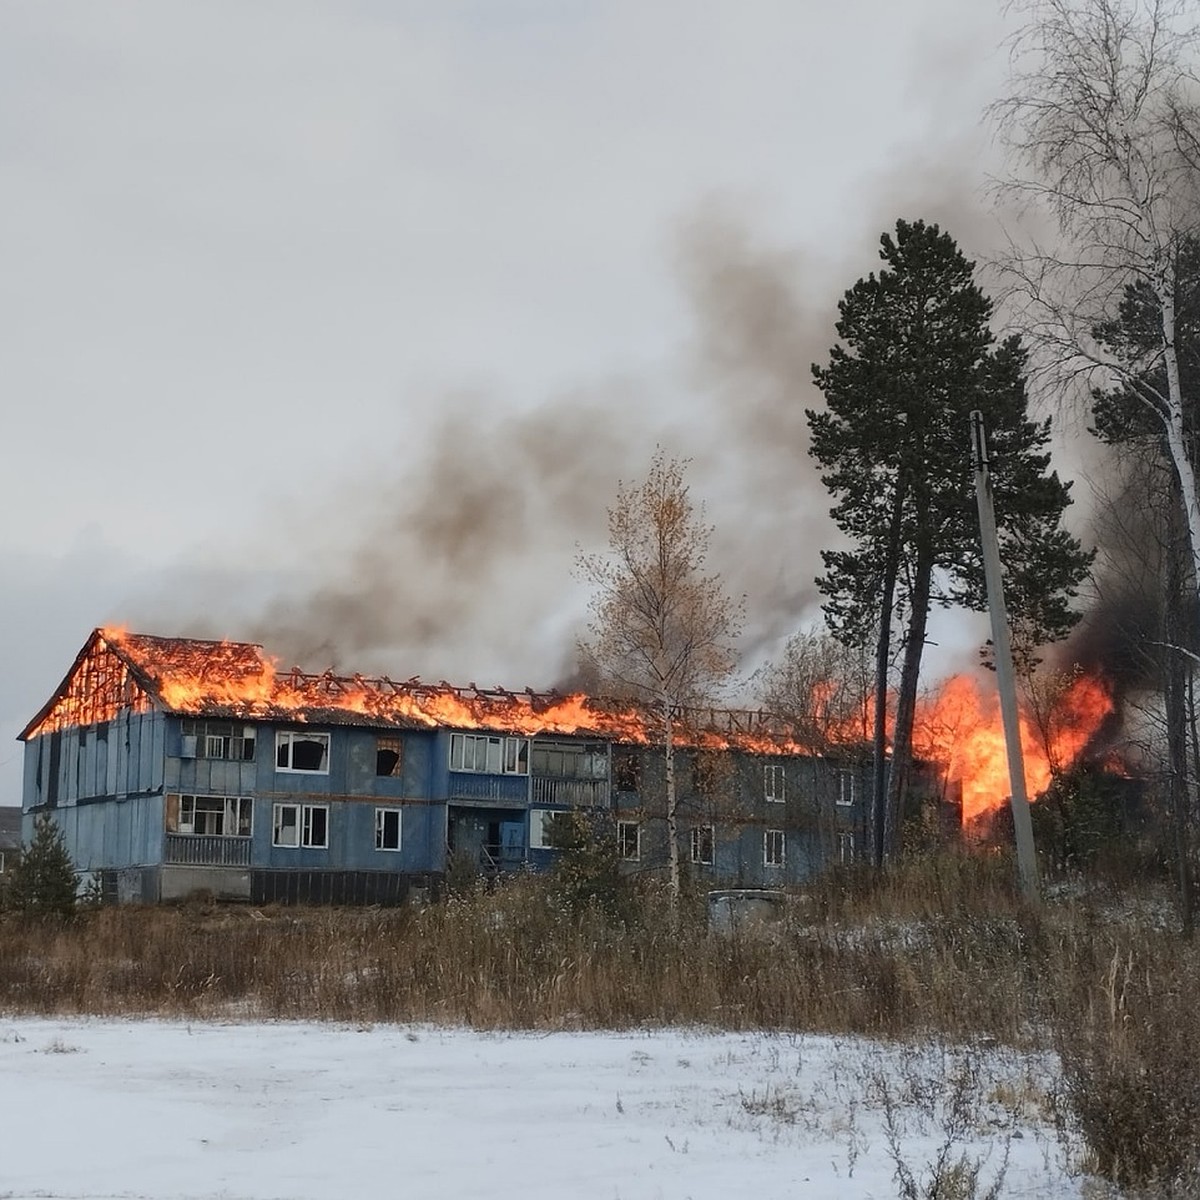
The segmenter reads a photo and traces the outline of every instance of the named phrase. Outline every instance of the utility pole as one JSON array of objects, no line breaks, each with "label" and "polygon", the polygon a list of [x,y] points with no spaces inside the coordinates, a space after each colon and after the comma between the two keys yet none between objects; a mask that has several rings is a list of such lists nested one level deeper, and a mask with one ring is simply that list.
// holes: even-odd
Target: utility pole
[{"label": "utility pole", "polygon": [[1010,781],[1010,794],[1021,888],[1027,901],[1035,905],[1039,898],[1039,886],[1029,802],[1027,798],[1011,643],[1003,590],[1003,582],[995,520],[986,436],[982,411],[976,410],[970,413],[972,454],[991,630]]}]

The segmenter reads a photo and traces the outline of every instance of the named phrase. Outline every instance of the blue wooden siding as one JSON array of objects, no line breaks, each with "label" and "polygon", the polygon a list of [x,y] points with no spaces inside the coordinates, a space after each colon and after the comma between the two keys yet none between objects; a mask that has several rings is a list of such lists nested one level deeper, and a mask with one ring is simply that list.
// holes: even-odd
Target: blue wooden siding
[{"label": "blue wooden siding", "polygon": [[[101,868],[110,869],[156,865],[162,860],[164,838],[162,796],[154,795],[90,804],[77,804],[60,807],[51,814],[63,834],[65,843],[77,868],[85,872]],[[34,816],[30,814],[23,818],[23,838],[27,841],[32,837]]]},{"label": "blue wooden siding", "polygon": [[26,743],[22,806],[24,810],[59,807],[104,798],[118,799],[159,791],[163,786],[165,719],[161,713],[124,714],[117,720],[40,735]]},{"label": "blue wooden siding", "polygon": [[[253,798],[252,836],[235,857],[256,868],[411,873],[444,872],[451,807],[460,821],[500,820],[503,844],[537,869],[553,863],[557,852],[529,847],[530,807],[601,806],[618,819],[639,820],[642,830],[640,869],[661,867],[666,860],[661,751],[641,748],[641,792],[613,791],[609,782],[449,770],[451,730],[376,730],[363,728],[254,723],[255,747],[252,761],[185,756],[180,717],[133,713],[100,725],[43,735],[26,743],[23,794],[25,837],[31,835],[33,813],[52,809],[80,870],[153,866],[165,861],[164,793]],[[853,833],[858,854],[864,853],[870,766],[822,759],[735,753],[721,763],[722,795],[718,798],[693,755],[679,751],[680,859],[690,863],[692,827],[713,825],[713,864],[691,864],[691,869],[714,885],[772,886],[800,883],[838,857],[838,834]],[[271,844],[275,803],[326,805],[328,809],[328,847],[282,847]],[[276,766],[276,733],[289,730],[329,735],[328,772],[279,771]],[[382,807],[401,810],[401,848],[397,851],[375,849],[376,809]],[[376,774],[378,737],[400,739],[402,760],[396,775]],[[766,800],[763,767],[771,764],[783,767],[786,795],[782,804]],[[765,865],[764,836],[768,829],[782,829],[786,840],[784,866]],[[194,846],[202,858],[212,834],[183,845],[189,834],[172,836],[172,858]],[[841,804],[845,771],[854,772],[853,804]]]},{"label": "blue wooden siding", "polygon": [[[260,724],[256,728],[255,762],[259,787],[273,792],[337,796],[390,797],[427,797],[431,795],[431,759],[436,737],[433,731],[377,731],[363,729],[281,724],[274,726]],[[276,733],[285,731],[326,734],[330,737],[328,773],[278,770],[276,764]],[[377,745],[379,736],[398,737],[402,745],[400,775],[379,777],[376,772]]]},{"label": "blue wooden siding", "polygon": [[[445,869],[445,806],[437,803],[383,799],[338,801],[316,797],[260,798],[254,804],[251,862],[256,866],[276,869],[325,870],[373,870],[397,872],[440,872]],[[275,803],[326,805],[328,809],[328,844],[327,848],[273,846],[272,841]],[[375,809],[382,807],[401,810],[401,849],[397,851],[375,849]]]}]

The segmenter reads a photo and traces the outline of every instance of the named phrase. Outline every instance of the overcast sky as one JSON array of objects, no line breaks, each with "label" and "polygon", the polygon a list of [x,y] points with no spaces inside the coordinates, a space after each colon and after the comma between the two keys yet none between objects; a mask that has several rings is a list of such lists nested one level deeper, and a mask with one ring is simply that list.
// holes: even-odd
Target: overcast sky
[{"label": "overcast sky", "polygon": [[899,217],[939,220],[976,256],[997,238],[981,189],[992,151],[980,112],[1004,80],[1003,22],[989,0],[713,0],[550,0],[131,3],[4,0],[0,7],[0,375],[4,383],[0,565],[0,803],[19,800],[19,730],[51,693],[93,626],[116,621],[145,632],[257,639],[286,661],[520,687],[564,680],[587,597],[571,570],[578,547],[598,546],[617,481],[643,473],[655,443],[694,459],[689,479],[717,531],[713,559],[748,602],[748,662],[818,614],[812,587],[829,506],[804,455],[808,368],[831,344],[837,296],[876,263],[878,236]]}]

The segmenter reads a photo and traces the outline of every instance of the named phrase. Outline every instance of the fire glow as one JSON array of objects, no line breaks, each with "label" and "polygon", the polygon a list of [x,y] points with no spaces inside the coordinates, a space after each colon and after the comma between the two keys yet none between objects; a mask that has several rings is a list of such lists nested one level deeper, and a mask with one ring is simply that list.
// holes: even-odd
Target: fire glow
[{"label": "fire glow", "polygon": [[[285,720],[335,724],[366,723],[415,728],[485,729],[516,734],[583,734],[642,746],[662,739],[662,727],[651,709],[584,695],[426,684],[415,678],[400,682],[387,678],[281,671],[257,644],[147,636],[112,628],[95,631],[59,691],[24,731],[22,738],[115,719],[123,712],[147,712],[157,704],[178,714],[209,714],[238,719]],[[1005,803],[1010,791],[1005,742],[994,682],[957,674],[918,705],[914,731],[914,754],[939,765],[947,779],[961,784],[964,825]],[[1059,688],[1041,723],[1022,713],[1020,725],[1029,798],[1044,792],[1054,773],[1073,764],[1114,709],[1110,692],[1101,680],[1080,675]],[[821,753],[823,747],[806,745],[784,721],[762,711],[714,709],[688,712],[672,732],[681,745],[782,755]],[[867,720],[850,721],[833,742],[858,756],[867,751]]]},{"label": "fire glow", "polygon": [[[936,693],[919,704],[913,737],[916,755],[944,764],[948,779],[961,781],[964,826],[1006,802],[1010,792],[1007,756],[998,696],[993,681],[981,681],[967,675],[957,675],[943,682]],[[1115,707],[1109,690],[1101,679],[1080,675],[1060,690],[1041,725],[1026,710],[1020,714],[1020,730],[1028,798],[1034,799],[1047,788],[1055,771],[1072,766]]]}]

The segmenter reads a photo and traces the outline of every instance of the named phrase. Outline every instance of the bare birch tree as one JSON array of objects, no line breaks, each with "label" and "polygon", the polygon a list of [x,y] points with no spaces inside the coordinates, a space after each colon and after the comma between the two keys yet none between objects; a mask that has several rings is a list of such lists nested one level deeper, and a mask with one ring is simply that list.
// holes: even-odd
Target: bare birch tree
[{"label": "bare birch tree", "polygon": [[670,891],[674,899],[680,891],[680,869],[674,748],[676,724],[682,712],[709,699],[737,666],[733,647],[742,626],[743,602],[730,597],[719,575],[708,572],[706,561],[712,531],[692,502],[685,479],[687,460],[669,459],[659,447],[643,482],[619,485],[615,504],[608,511],[609,546],[606,553],[580,555],[576,564],[581,576],[595,586],[588,637],[579,644],[584,661],[594,666],[605,686],[646,703],[659,716],[665,756],[665,807]]},{"label": "bare birch tree", "polygon": [[[1192,0],[1022,0],[1013,6],[1028,18],[1014,40],[1010,93],[991,110],[1016,172],[1000,186],[1004,192],[1052,215],[1059,234],[1052,245],[1014,245],[1007,265],[1016,280],[1014,293],[1029,340],[1041,351],[1042,362],[1067,379],[1083,377],[1091,388],[1128,387],[1158,423],[1177,482],[1188,535],[1193,588],[1200,585],[1200,503],[1185,421],[1186,400],[1180,378],[1176,323],[1179,258],[1186,241],[1200,232],[1200,92],[1193,62],[1199,39]],[[1141,287],[1155,298],[1159,336],[1138,355],[1116,354],[1096,334],[1118,309],[1127,289]]]},{"label": "bare birch tree", "polygon": [[755,677],[762,705],[793,727],[799,739],[816,750],[825,751],[834,746],[854,744],[863,745],[870,741],[870,703],[874,679],[870,656],[863,648],[846,646],[826,632],[808,631],[795,634],[786,644],[781,659],[767,664]]}]

